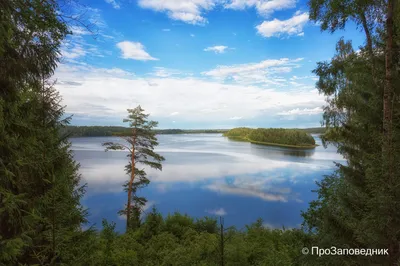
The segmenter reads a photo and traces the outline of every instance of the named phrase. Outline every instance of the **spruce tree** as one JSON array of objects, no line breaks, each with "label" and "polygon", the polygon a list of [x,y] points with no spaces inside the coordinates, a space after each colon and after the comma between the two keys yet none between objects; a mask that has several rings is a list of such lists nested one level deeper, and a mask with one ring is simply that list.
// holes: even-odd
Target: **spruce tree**
[{"label": "spruce tree", "polygon": [[144,108],[143,110],[140,105],[133,109],[128,109],[128,117],[122,121],[128,123],[131,130],[131,136],[121,136],[125,143],[107,142],[102,144],[107,148],[104,150],[128,150],[129,163],[125,167],[126,172],[130,177],[128,181],[124,184],[125,189],[127,192],[127,201],[126,208],[119,213],[121,214],[125,214],[127,219],[126,222],[126,230],[137,228],[140,224],[140,215],[144,206],[147,201],[144,197],[140,197],[137,193],[138,190],[147,186],[150,181],[144,168],[139,168],[139,165],[146,166],[158,170],[162,170],[161,162],[165,160],[162,156],[155,152],[154,149],[158,144],[157,138],[154,129],[158,123],[147,119],[149,115],[144,113]]},{"label": "spruce tree", "polygon": [[73,160],[67,139],[60,136],[60,129],[69,121],[62,118],[64,110],[60,97],[51,84],[47,82],[52,75],[59,59],[61,43],[68,33],[67,26],[59,17],[60,11],[56,1],[25,1],[5,0],[0,3],[0,93],[0,264],[11,265],[19,264],[26,265],[52,265],[58,262],[72,264],[83,252],[76,243],[82,243],[85,238],[80,226],[85,222],[85,213],[79,201],[83,194],[84,187],[80,187],[80,182],[77,170],[78,166]]}]

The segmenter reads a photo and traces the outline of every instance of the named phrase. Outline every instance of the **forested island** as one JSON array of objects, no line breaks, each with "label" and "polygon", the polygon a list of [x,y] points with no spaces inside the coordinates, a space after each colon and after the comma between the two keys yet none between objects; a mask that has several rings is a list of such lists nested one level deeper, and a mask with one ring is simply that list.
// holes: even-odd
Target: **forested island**
[{"label": "forested island", "polygon": [[[61,131],[62,135],[66,135],[70,137],[89,137],[112,136],[129,136],[131,133],[131,129],[127,127],[117,126],[69,126],[71,125],[63,127]],[[153,129],[158,134],[190,134],[213,133],[225,133],[229,131],[229,129]],[[304,131],[308,133],[321,134],[325,133],[325,128],[321,127],[319,128],[313,128],[297,129],[300,131]]]},{"label": "forested island", "polygon": [[255,129],[243,127],[235,128],[228,131],[223,134],[224,136],[234,140],[245,141],[255,144],[274,146],[279,146],[293,148],[315,148],[316,146],[314,138],[310,134],[303,130],[294,129],[272,128],[259,128]]}]

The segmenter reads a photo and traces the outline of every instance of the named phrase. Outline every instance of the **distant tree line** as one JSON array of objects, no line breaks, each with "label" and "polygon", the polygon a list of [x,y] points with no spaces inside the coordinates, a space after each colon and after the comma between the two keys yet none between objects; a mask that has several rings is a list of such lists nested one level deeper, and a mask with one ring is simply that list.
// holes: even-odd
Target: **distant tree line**
[{"label": "distant tree line", "polygon": [[[88,137],[111,136],[129,136],[131,132],[129,128],[120,126],[72,126],[68,125],[62,129],[61,134],[70,136],[71,137]],[[228,129],[155,129],[156,134],[190,134],[213,133],[224,133],[228,131]],[[325,132],[325,128],[308,128],[304,129],[298,129],[309,133],[321,134]]]},{"label": "distant tree line", "polygon": [[313,137],[303,130],[293,129],[271,128],[261,128],[255,129],[247,128],[241,127],[243,128],[235,128],[228,131],[224,133],[224,136],[240,140],[263,144],[279,144],[293,146],[315,146],[315,141]]},{"label": "distant tree line", "polygon": [[326,130],[326,128],[324,127],[317,127],[313,128],[310,128],[298,129],[304,131],[311,134],[324,134]]},{"label": "distant tree line", "polygon": [[[71,137],[88,137],[109,136],[129,136],[131,133],[131,129],[126,127],[118,126],[66,126],[61,133],[67,135]],[[227,131],[223,129],[196,129],[192,130],[176,129],[153,129],[158,134],[186,134],[209,133],[223,133]]]}]

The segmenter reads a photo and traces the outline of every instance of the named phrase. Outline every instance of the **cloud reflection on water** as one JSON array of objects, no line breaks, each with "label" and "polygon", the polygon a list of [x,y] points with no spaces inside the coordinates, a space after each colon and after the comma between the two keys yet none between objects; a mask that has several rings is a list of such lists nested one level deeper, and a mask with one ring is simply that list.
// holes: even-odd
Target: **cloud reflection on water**
[{"label": "cloud reflection on water", "polygon": [[[232,142],[216,134],[200,135],[168,135],[159,136],[160,145],[156,150],[166,158],[162,172],[149,169],[148,174],[151,181],[150,186],[140,192],[152,203],[157,202],[157,206],[165,214],[176,211],[186,212],[200,218],[206,213],[214,215],[226,215],[231,223],[239,225],[252,222],[262,215],[270,225],[278,226],[282,224],[294,226],[300,222],[299,213],[313,197],[311,191],[315,186],[315,181],[332,171],[334,161],[344,160],[333,148],[324,149],[321,145],[315,149],[298,153],[288,149],[256,145],[240,142]],[[82,181],[88,183],[88,192],[84,198],[91,210],[93,221],[99,222],[104,215],[116,219],[123,229],[123,218],[115,215],[125,202],[122,185],[128,178],[124,171],[124,167],[127,163],[126,152],[115,151],[105,152],[100,143],[118,140],[118,138],[100,137],[98,138],[81,138],[72,140],[75,159],[81,164]]]},{"label": "cloud reflection on water", "polygon": [[[229,176],[234,176],[238,178],[244,175],[260,175],[262,178],[255,179],[251,177],[247,179],[246,183],[236,184],[237,187],[242,185],[259,187],[259,182],[264,182],[269,180],[282,181],[287,180],[299,174],[306,174],[319,170],[330,169],[326,166],[312,163],[299,163],[295,162],[271,160],[250,155],[244,155],[241,161],[237,158],[241,154],[233,154],[234,156],[230,155],[222,161],[213,163],[208,162],[192,163],[187,163],[182,159],[181,164],[169,163],[166,161],[161,172],[150,169],[148,169],[148,175],[152,182],[162,184],[167,184],[172,182],[195,183],[200,183],[210,180],[220,179]],[[127,178],[123,169],[126,160],[121,160],[111,159],[109,160],[103,160],[99,163],[95,160],[87,162],[81,162],[82,166],[80,170],[84,181],[88,183],[90,190],[98,192],[117,192],[121,190],[121,186]],[[165,191],[169,188],[165,185],[162,189]],[[164,156],[168,159],[167,153],[163,153]]]},{"label": "cloud reflection on water", "polygon": [[[180,138],[175,136],[162,143],[157,150],[167,159],[164,163],[162,172],[151,169],[146,169],[152,185],[158,192],[166,193],[178,183],[205,189],[222,194],[232,194],[240,196],[253,197],[268,201],[286,202],[290,200],[302,202],[298,195],[294,194],[289,186],[301,182],[311,181],[300,178],[331,169],[333,159],[340,159],[336,153],[326,152],[323,147],[318,147],[314,150],[293,152],[293,150],[276,147],[269,147],[232,142],[217,136],[211,139],[208,135],[201,146],[201,136],[184,136],[181,143],[176,140]],[[82,166],[80,170],[84,182],[87,182],[91,193],[118,193],[122,191],[121,186],[127,178],[123,168],[127,162],[125,152],[111,151],[105,153],[101,147],[101,142],[108,138],[100,138],[89,143],[82,142],[74,144],[73,149],[80,154],[88,152],[80,162]],[[298,158],[299,154],[305,158]]]}]

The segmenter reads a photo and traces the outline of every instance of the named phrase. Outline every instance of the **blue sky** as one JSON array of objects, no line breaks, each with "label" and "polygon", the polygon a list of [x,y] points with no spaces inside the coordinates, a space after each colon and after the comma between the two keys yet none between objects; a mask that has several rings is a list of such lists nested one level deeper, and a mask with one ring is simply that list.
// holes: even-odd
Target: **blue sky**
[{"label": "blue sky", "polygon": [[239,126],[260,127],[311,127],[320,125],[324,98],[315,88],[316,77],[311,72],[319,61],[329,60],[334,54],[336,42],[342,37],[352,40],[355,49],[363,43],[362,33],[351,24],[343,31],[332,34],[322,32],[316,23],[309,21],[307,1],[283,0],[81,0],[81,5],[74,5],[73,10],[89,28],[77,23],[69,25],[72,33],[62,46],[62,59],[56,71],[57,86],[63,98],[67,114],[74,114],[72,125],[123,125],[122,120],[126,115],[126,109],[141,105],[162,128],[230,128]]}]

